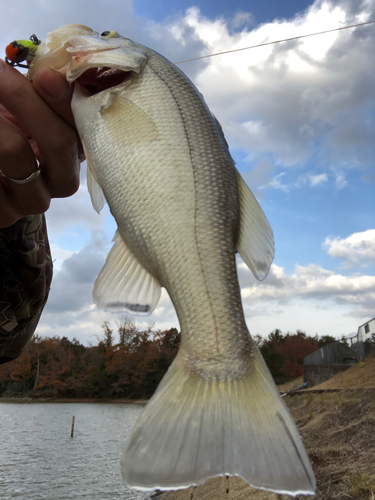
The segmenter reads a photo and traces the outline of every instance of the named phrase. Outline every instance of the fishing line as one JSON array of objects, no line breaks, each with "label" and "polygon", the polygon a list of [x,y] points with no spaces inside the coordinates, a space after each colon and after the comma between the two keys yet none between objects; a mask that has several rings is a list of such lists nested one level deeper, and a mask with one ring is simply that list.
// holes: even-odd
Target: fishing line
[{"label": "fishing line", "polygon": [[341,30],[354,28],[375,23],[375,21],[366,22],[337,28],[308,34],[298,36],[284,39],[267,42],[251,46],[220,52],[202,56],[186,60],[181,61],[174,63],[175,65],[193,61],[225,54],[236,52],[269,45],[299,39],[314,36]]}]

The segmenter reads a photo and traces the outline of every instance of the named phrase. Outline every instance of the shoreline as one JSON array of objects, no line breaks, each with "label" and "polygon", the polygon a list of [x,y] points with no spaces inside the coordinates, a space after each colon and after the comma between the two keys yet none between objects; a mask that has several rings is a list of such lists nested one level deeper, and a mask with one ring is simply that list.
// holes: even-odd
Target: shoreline
[{"label": "shoreline", "polygon": [[149,400],[139,399],[113,398],[34,398],[27,396],[22,397],[0,397],[0,404],[3,403],[25,404],[26,403],[65,403],[107,403],[138,404],[145,405]]}]

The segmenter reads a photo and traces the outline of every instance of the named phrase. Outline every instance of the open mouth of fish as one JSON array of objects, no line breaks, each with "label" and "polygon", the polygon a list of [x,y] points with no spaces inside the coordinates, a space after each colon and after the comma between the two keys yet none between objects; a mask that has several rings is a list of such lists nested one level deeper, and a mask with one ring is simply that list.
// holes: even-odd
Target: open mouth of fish
[{"label": "open mouth of fish", "polygon": [[128,80],[134,72],[130,71],[124,71],[119,69],[106,67],[98,67],[96,68],[91,68],[87,70],[76,79],[80,86],[90,95],[94,95],[102,91],[121,84]]}]

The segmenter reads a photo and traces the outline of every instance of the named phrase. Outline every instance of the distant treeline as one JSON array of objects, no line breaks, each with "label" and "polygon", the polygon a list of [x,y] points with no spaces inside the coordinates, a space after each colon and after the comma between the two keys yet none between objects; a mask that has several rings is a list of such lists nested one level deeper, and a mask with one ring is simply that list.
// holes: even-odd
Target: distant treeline
[{"label": "distant treeline", "polygon": [[[304,357],[319,348],[332,342],[338,341],[338,339],[328,335],[320,337],[316,334],[314,337],[306,335],[306,333],[299,330],[295,333],[291,333],[283,334],[280,329],[276,329],[268,335],[266,339],[257,334],[254,338],[255,342],[260,350],[271,373],[276,383],[279,384],[295,379],[303,374],[303,363]],[[346,343],[345,339],[339,340]]]},{"label": "distant treeline", "polygon": [[[118,398],[141,399],[150,397],[175,357],[180,343],[180,334],[175,328],[165,331],[154,331],[152,327],[141,332],[130,319],[124,318],[117,326],[117,337],[120,343],[114,344],[114,333],[107,321],[103,325],[103,335],[96,346],[86,347],[74,338],[71,342],[67,337],[42,338],[36,335],[31,340],[22,354],[18,359],[0,366],[0,396],[7,397],[25,395],[39,397],[87,398]],[[280,330],[276,329],[265,339],[258,335],[254,338],[276,382],[281,383],[303,374],[303,357],[318,348],[337,339],[330,336],[318,337],[309,337],[303,332],[283,334]]]}]

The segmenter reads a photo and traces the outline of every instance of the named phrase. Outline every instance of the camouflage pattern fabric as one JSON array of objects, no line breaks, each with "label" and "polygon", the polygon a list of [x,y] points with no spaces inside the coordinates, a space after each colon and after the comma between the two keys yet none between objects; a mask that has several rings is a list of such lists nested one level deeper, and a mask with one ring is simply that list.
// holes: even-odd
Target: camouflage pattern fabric
[{"label": "camouflage pattern fabric", "polygon": [[32,336],[35,330],[48,296],[52,275],[52,263],[44,215],[33,215],[21,219],[11,227],[0,229],[0,274],[1,278],[0,293],[0,364],[12,360],[19,356]]}]

